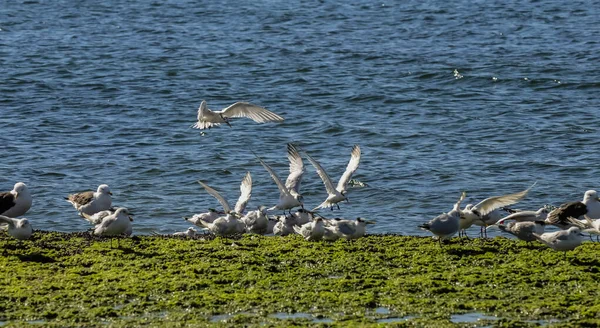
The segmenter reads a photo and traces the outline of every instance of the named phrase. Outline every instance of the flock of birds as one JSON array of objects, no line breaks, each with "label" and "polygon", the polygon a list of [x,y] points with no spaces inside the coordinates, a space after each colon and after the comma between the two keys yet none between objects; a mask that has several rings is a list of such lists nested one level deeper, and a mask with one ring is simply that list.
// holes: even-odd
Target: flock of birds
[{"label": "flock of birds", "polygon": [[[308,241],[347,239],[358,239],[366,234],[366,225],[375,223],[359,217],[355,220],[327,219],[319,214],[317,210],[327,208],[332,210],[347,198],[347,189],[352,176],[359,166],[361,151],[359,145],[354,145],[346,169],[336,186],[318,161],[302,150],[323,182],[328,195],[320,205],[311,210],[305,209],[300,187],[305,168],[299,148],[295,145],[287,144],[287,155],[289,162],[289,174],[284,183],[274,170],[255,153],[257,159],[270,175],[280,191],[278,203],[270,208],[261,206],[254,210],[245,212],[252,190],[252,178],[250,172],[246,173],[240,185],[240,196],[233,208],[221,194],[201,180],[197,182],[222,205],[222,210],[211,209],[207,212],[184,218],[189,222],[217,236],[225,237],[243,233],[268,234],[283,236],[296,233]],[[461,203],[467,195],[463,192],[451,211],[440,215],[419,227],[434,234],[440,243],[458,234],[466,237],[466,229],[474,225],[481,227],[481,236],[487,236],[487,230],[496,227],[525,241],[539,241],[555,250],[565,251],[575,249],[583,242],[583,232],[600,236],[600,200],[595,190],[586,191],[582,201],[566,203],[551,210],[547,205],[535,211],[520,211],[507,208],[523,199],[532,187],[517,193],[487,198],[475,205],[469,204],[461,210]],[[112,194],[108,185],[102,184],[96,190],[72,194],[66,198],[83,218],[94,225],[93,234],[103,236],[129,236],[132,232],[132,215],[126,207],[112,207]],[[0,192],[0,227],[6,228],[10,235],[20,240],[29,239],[33,232],[29,219],[16,217],[24,215],[32,206],[32,197],[26,185],[19,181],[10,192]],[[220,111],[211,111],[203,100],[197,112],[197,122],[191,127],[203,130],[226,124],[231,127],[231,118],[248,118],[258,123],[283,121],[282,117],[262,107],[244,102],[238,102]],[[191,227],[183,232],[175,232],[175,236],[194,237],[198,231]],[[555,232],[544,232],[547,225],[555,226],[561,229]],[[282,211],[282,215],[269,215],[267,211]],[[502,217],[502,210],[509,212],[508,216]]]},{"label": "flock of birds", "polygon": [[[311,210],[304,209],[304,200],[300,192],[300,187],[305,168],[299,148],[292,144],[287,144],[287,156],[289,160],[289,174],[285,182],[281,180],[275,171],[261,158],[255,153],[257,159],[267,171],[279,189],[279,201],[271,208],[261,206],[254,210],[246,212],[246,206],[250,199],[252,190],[252,178],[250,172],[246,173],[240,185],[241,194],[233,209],[221,194],[201,180],[197,182],[222,205],[222,210],[210,209],[205,213],[201,213],[185,219],[189,222],[217,236],[225,237],[243,233],[285,235],[297,233],[307,240],[314,241],[320,240],[355,239],[366,235],[366,225],[374,223],[359,217],[354,220],[346,220],[339,218],[327,219],[316,212],[318,209],[339,207],[339,203],[347,199],[346,192],[352,176],[359,166],[361,151],[357,144],[352,148],[350,160],[343,175],[335,186],[319,162],[304,151],[304,155],[315,168],[323,182],[328,195],[320,205]],[[112,194],[108,185],[102,184],[95,190],[72,194],[66,198],[83,218],[94,225],[93,234],[103,236],[128,236],[132,234],[132,215],[126,207],[112,207]],[[32,197],[26,185],[19,181],[11,191],[0,193],[0,225],[6,227],[10,235],[21,240],[30,238],[33,230],[28,219],[16,217],[24,215],[32,206]],[[238,102],[220,111],[211,111],[203,100],[198,110],[197,121],[192,127],[203,130],[226,124],[231,127],[230,119],[244,117],[259,123],[284,121],[282,117],[262,107],[243,102]],[[198,231],[191,226],[188,230],[173,234],[179,236],[194,237]],[[283,215],[268,215],[268,211],[282,211]]]},{"label": "flock of birds", "polygon": [[[525,190],[517,193],[487,198],[475,205],[469,204],[461,210],[461,202],[467,197],[464,191],[451,210],[438,216],[419,227],[432,233],[437,237],[441,245],[442,241],[448,239],[458,233],[466,235],[466,230],[473,225],[480,226],[482,235],[490,228],[497,227],[502,231],[513,235],[519,239],[527,242],[538,241],[555,250],[564,251],[573,250],[583,242],[583,232],[596,236],[600,235],[600,200],[596,190],[589,190],[585,192],[582,200],[566,203],[554,209],[544,206],[535,211],[527,211],[513,210],[506,207],[522,200],[533,186]],[[549,232],[544,232],[547,226],[559,227],[559,231]],[[503,210],[511,213],[505,217],[501,215]]]}]

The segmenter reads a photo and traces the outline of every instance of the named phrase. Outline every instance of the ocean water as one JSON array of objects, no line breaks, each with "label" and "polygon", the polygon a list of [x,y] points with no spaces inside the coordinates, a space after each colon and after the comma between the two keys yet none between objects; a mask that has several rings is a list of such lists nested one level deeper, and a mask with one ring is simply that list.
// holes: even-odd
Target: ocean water
[{"label": "ocean water", "polygon": [[[346,166],[353,143],[362,147],[361,165],[354,177],[367,186],[349,190],[350,202],[341,204],[341,211],[323,211],[324,216],[364,217],[378,221],[368,232],[377,233],[427,234],[415,226],[451,208],[462,190],[468,191],[466,203],[476,203],[490,196],[516,192],[538,182],[527,198],[515,207],[528,209],[580,199],[586,189],[599,189],[600,31],[598,2],[589,1],[329,1],[104,1],[1,1],[0,6],[0,170],[0,190],[10,190],[17,180],[28,184],[35,201],[27,216],[38,230],[81,231],[90,227],[63,198],[71,192],[90,190],[105,182],[114,191],[113,204],[130,207],[135,213],[134,234],[170,233],[190,226],[181,218],[219,205],[196,181],[200,179],[221,191],[233,204],[239,193],[239,184],[246,171],[251,171],[254,183],[250,207],[276,204],[279,190],[249,150],[259,153],[284,179],[287,174],[286,143],[295,142],[319,161],[336,182]],[[241,119],[205,134],[191,128],[202,98],[215,110],[243,100],[261,105],[285,117],[284,123],[259,124]],[[326,198],[325,190],[313,167],[306,161],[307,168],[302,187],[307,207],[313,208]]]}]

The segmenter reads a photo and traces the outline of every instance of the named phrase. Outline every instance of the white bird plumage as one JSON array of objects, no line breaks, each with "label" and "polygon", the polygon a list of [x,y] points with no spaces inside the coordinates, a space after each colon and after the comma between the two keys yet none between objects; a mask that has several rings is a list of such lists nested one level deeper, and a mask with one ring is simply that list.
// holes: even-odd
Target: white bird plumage
[{"label": "white bird plumage", "polygon": [[578,227],[571,227],[567,230],[562,230],[550,233],[545,233],[540,235],[535,233],[532,234],[536,239],[552,249],[559,251],[565,251],[572,250],[579,246],[582,242],[582,235]]},{"label": "white bird plumage", "polygon": [[283,210],[285,213],[285,210],[290,210],[295,207],[303,206],[302,200],[302,196],[295,197],[290,190],[281,180],[278,176],[269,165],[264,162],[257,154],[254,154],[261,164],[267,171],[270,175],[272,179],[276,184],[280,192],[279,202],[268,210]]},{"label": "white bird plumage", "polygon": [[[112,237],[122,235],[131,235],[132,231],[132,227],[130,215],[128,209],[123,207],[120,207],[112,214],[104,217],[100,223],[95,226],[94,233],[95,235],[108,236]],[[111,240],[111,248],[112,246],[112,238]]]},{"label": "white bird plumage", "polygon": [[322,239],[325,233],[324,222],[322,218],[318,217],[313,221],[305,224],[301,226],[294,226],[294,231],[302,236],[305,240],[310,241],[317,241]]},{"label": "white bird plumage", "polygon": [[[240,196],[233,210],[236,213],[240,214],[244,211],[247,204],[250,199],[251,195],[252,187],[252,179],[250,173],[251,172],[247,172],[242,181],[240,185]],[[218,192],[203,182],[199,180],[198,183],[211,195],[217,199],[222,206],[225,213],[232,211],[232,210],[227,200]]]},{"label": "white bird plumage", "polygon": [[275,122],[280,122],[284,120],[284,118],[262,107],[245,102],[237,102],[219,111],[210,110],[207,106],[206,101],[202,100],[197,113],[197,122],[191,127],[199,129],[209,129],[214,126],[218,126],[223,123],[229,125],[231,128],[230,119],[233,118],[248,118],[258,123]]},{"label": "white bird plumage", "polygon": [[26,185],[22,182],[16,183],[11,191],[5,192],[0,193],[0,215],[2,215],[13,218],[23,215],[31,208],[32,202],[32,197],[29,190]]},{"label": "white bird plumage", "polygon": [[6,216],[0,215],[0,227],[6,226],[9,235],[19,240],[25,240],[30,238],[32,234],[33,230],[31,225],[28,219],[24,218],[11,218]]},{"label": "white bird plumage", "polygon": [[361,151],[359,145],[354,145],[351,151],[351,158],[336,187],[334,187],[333,183],[328,175],[319,162],[309,155],[305,153],[307,157],[316,170],[318,175],[322,180],[328,194],[327,199],[313,210],[314,211],[320,208],[325,208],[329,207],[333,210],[333,206],[344,200],[347,200],[346,192],[347,190],[347,185],[355,171],[357,170],[360,162]]},{"label": "white bird plumage", "polygon": [[98,212],[110,209],[112,204],[111,192],[109,186],[105,184],[99,185],[96,192],[90,191],[72,194],[65,198],[79,213],[83,218],[83,214],[92,215]]}]

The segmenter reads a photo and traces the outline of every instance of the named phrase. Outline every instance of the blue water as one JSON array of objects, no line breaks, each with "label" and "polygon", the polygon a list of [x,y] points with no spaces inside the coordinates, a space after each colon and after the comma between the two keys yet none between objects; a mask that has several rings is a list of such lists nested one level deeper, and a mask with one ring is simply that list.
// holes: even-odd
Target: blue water
[{"label": "blue water", "polygon": [[[425,234],[415,226],[450,208],[463,189],[468,192],[467,202],[477,202],[489,196],[517,192],[539,182],[519,208],[535,209],[543,205],[580,199],[586,189],[599,188],[600,40],[600,5],[591,1],[378,1],[303,1],[299,3],[284,1],[1,1],[0,6],[0,170],[0,190],[8,190],[19,180],[31,188],[35,203],[27,214],[35,228],[77,232],[90,227],[63,198],[68,193],[96,188],[101,183],[109,184],[114,193],[114,203],[135,210],[134,233],[169,233],[189,227],[182,218],[218,205],[195,180],[201,179],[220,190],[233,203],[239,194],[239,183],[247,169],[253,174],[254,186],[250,207],[275,204],[279,195],[275,185],[248,149],[258,152],[282,176],[286,176],[285,143],[294,141],[319,160],[335,181],[344,171],[352,144],[360,144],[364,155],[355,177],[369,186],[349,190],[350,202],[334,215],[350,218],[361,216],[378,221],[369,231],[375,233]],[[233,126],[210,130],[205,136],[191,128],[201,99],[217,110],[241,100],[257,103],[285,117],[284,124],[260,124],[239,120]],[[302,188],[308,208],[317,205],[326,197],[324,187],[309,162]]]}]

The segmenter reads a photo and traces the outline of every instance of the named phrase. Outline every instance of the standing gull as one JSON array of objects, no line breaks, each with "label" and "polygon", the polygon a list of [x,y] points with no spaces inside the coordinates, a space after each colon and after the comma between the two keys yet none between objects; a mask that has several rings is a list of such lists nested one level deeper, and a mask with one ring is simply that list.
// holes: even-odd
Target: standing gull
[{"label": "standing gull", "polygon": [[32,198],[30,193],[26,185],[22,182],[17,182],[12,190],[8,192],[0,192],[0,214],[12,218],[20,216],[26,213],[30,208],[32,204]]},{"label": "standing gull", "polygon": [[295,233],[294,228],[296,225],[294,224],[295,220],[291,216],[283,215],[284,216],[279,216],[277,217],[277,221],[273,227],[273,234],[277,236],[284,236]]},{"label": "standing gull", "polygon": [[214,126],[218,126],[223,123],[224,123],[231,127],[230,120],[232,118],[248,118],[258,123],[275,122],[280,122],[284,120],[282,117],[262,107],[245,102],[237,102],[222,110],[218,111],[213,111],[207,108],[206,101],[202,100],[197,113],[197,122],[191,127],[199,129],[209,129]]},{"label": "standing gull", "polygon": [[317,172],[324,184],[328,195],[327,199],[313,210],[314,211],[320,208],[325,208],[330,207],[333,211],[333,206],[336,204],[339,210],[339,206],[338,203],[344,200],[347,200],[346,191],[347,185],[353,174],[357,169],[359,165],[361,153],[360,147],[358,145],[354,145],[351,152],[351,158],[336,187],[334,187],[330,178],[320,164],[313,158],[307,154],[306,155],[311,163],[315,168]]},{"label": "standing gull", "polygon": [[[117,211],[118,207],[111,207],[110,209],[98,212],[92,215],[86,214],[87,213],[82,213],[83,218],[92,224],[96,225],[102,222],[103,219],[108,216],[113,215]],[[131,222],[132,221],[133,221],[132,215],[134,215],[132,213],[128,211],[128,216]]]},{"label": "standing gull", "polygon": [[88,215],[92,215],[101,211],[108,210],[112,204],[111,192],[109,186],[105,184],[98,186],[98,187],[96,192],[90,191],[72,194],[65,198],[68,202],[72,204],[82,217],[84,213]]},{"label": "standing gull", "polygon": [[[252,187],[252,179],[250,173],[251,172],[247,172],[242,181],[240,185],[240,196],[233,210],[234,213],[240,214],[244,211],[247,204],[250,199],[251,195]],[[199,180],[198,182],[207,192],[218,200],[221,204],[225,213],[231,212],[232,210],[229,204],[225,198],[218,192],[214,189],[210,187],[203,182]]]},{"label": "standing gull", "polygon": [[466,192],[463,191],[459,199],[455,204],[450,212],[441,214],[428,222],[424,224],[418,226],[418,227],[431,232],[438,237],[440,245],[442,240],[448,239],[458,232],[460,227],[459,222],[461,218],[460,204],[464,200],[466,196]]},{"label": "standing gull", "polygon": [[566,251],[575,249],[577,247],[582,243],[582,235],[578,227],[571,227],[567,230],[561,230],[556,232],[550,233],[546,233],[539,235],[533,232],[533,235],[536,239],[544,244],[549,247],[557,251],[563,251],[566,258]]},{"label": "standing gull", "polygon": [[25,240],[30,238],[33,232],[32,227],[29,222],[28,219],[24,218],[18,219],[0,215],[0,226],[7,225],[8,234],[19,240]]},{"label": "standing gull", "polygon": [[592,219],[600,219],[600,200],[596,191],[594,190],[589,190],[584,193],[583,200],[562,204],[560,207],[553,210],[547,216],[546,222],[564,229],[571,226],[571,222],[567,219],[570,217],[577,219],[585,215]]},{"label": "standing gull", "polygon": [[280,192],[279,202],[268,210],[283,210],[285,216],[285,210],[290,210],[290,214],[292,208],[300,206],[303,208],[302,197],[298,197],[294,196],[288,187],[285,186],[281,180],[268,164],[265,163],[258,155],[254,154],[261,164],[268,172],[273,180],[276,184]]}]

